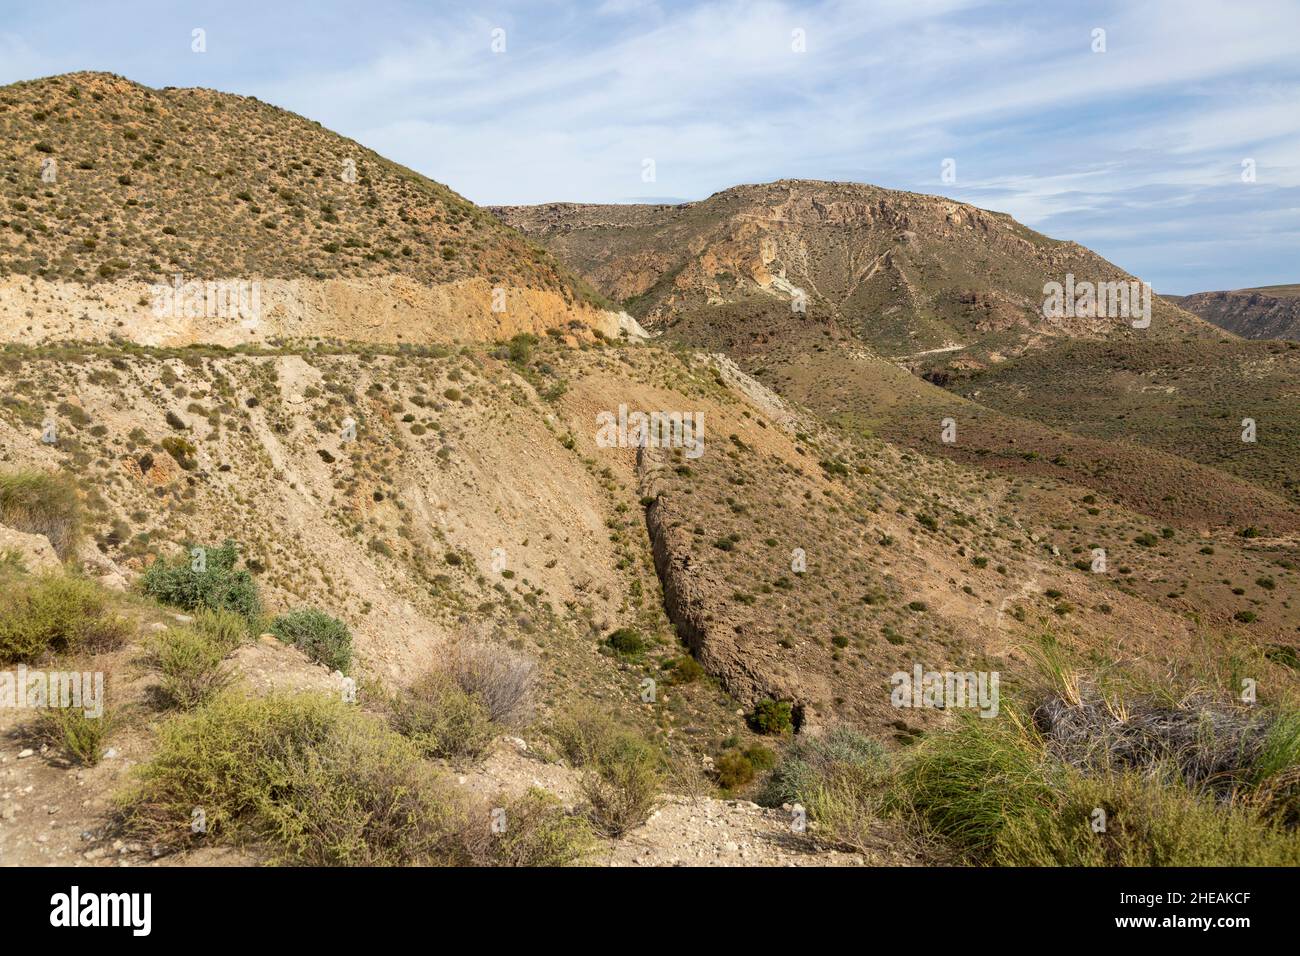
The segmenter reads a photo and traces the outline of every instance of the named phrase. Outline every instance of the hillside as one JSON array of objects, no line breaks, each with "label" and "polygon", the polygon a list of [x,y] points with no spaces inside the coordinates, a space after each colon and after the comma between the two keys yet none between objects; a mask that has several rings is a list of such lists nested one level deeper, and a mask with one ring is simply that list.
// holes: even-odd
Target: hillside
[{"label": "hillside", "polygon": [[[0,711],[0,862],[252,865],[876,864],[1119,861],[1147,852],[1159,863],[1293,861],[1292,700],[1299,689],[1300,490],[1290,477],[1296,348],[1237,340],[1157,298],[1149,330],[1124,321],[1043,317],[1042,285],[1054,277],[1129,278],[1091,253],[962,203],[853,185],[793,181],[737,188],[687,206],[510,208],[489,213],[309,122],[253,100],[200,90],[151,90],[105,74],[73,74],[0,90],[6,161],[0,304],[0,664],[104,674],[110,719]],[[1077,741],[1137,733],[1097,702],[1160,728],[1227,727],[1211,794],[1198,778],[1152,781],[1155,746],[1128,768],[1155,796],[1133,796],[1126,777],[1089,778]],[[1101,848],[1060,831],[1000,842],[1012,784],[1029,780],[1046,826],[1074,827],[1073,807],[1121,802],[1124,823]],[[175,271],[186,280],[258,282],[259,315],[159,314],[149,297]],[[899,702],[894,685],[915,672],[1002,679],[1002,691],[975,717],[970,701]],[[1202,857],[1200,838],[1152,848],[1147,824],[1173,802],[1223,839]],[[616,427],[638,414],[694,425],[644,441]],[[1244,452],[1228,433],[1242,414],[1259,415],[1261,444]],[[970,762],[978,752],[1012,753],[1007,771]],[[1258,711],[1238,698],[1242,674],[1259,683]],[[1269,751],[1259,741],[1276,726],[1292,735]],[[355,184],[332,171],[356,154]],[[53,182],[40,180],[42,156],[59,162]]]},{"label": "hillside", "polygon": [[[1153,296],[1151,328],[1139,330],[1116,318],[1043,318],[1044,284],[1074,276],[1079,282],[1131,281],[1135,278],[1075,243],[1053,240],[1021,225],[1008,216],[939,197],[888,190],[862,184],[785,180],[768,184],[739,186],[682,206],[554,204],[493,209],[499,217],[537,239],[648,326],[673,329],[692,341],[708,337],[719,344],[766,340],[777,325],[798,322],[829,335],[852,335],[885,356],[898,357],[933,349],[1014,350],[1063,336],[1105,338],[1219,336],[1211,326]],[[802,293],[804,310],[797,313],[791,303]]]},{"label": "hillside", "polygon": [[1247,339],[1277,339],[1300,340],[1300,286],[1292,285],[1275,286],[1229,291],[1206,292],[1180,297],[1167,297],[1183,308],[1227,331]]},{"label": "hillside", "polygon": [[[302,117],[250,98],[201,89],[151,89],[110,74],[78,73],[0,87],[0,340],[22,341],[122,337],[153,344],[260,341],[273,337],[427,341],[494,337],[578,323],[616,334],[618,326],[589,288],[539,248],[454,192]],[[261,324],[253,330],[223,315],[156,315],[153,284],[171,285],[177,275],[182,283],[207,280],[261,283]]]}]

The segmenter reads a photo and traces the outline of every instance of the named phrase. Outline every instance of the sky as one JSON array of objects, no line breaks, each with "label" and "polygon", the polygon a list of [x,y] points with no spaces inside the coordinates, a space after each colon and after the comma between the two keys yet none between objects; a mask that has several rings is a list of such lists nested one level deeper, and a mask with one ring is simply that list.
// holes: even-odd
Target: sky
[{"label": "sky", "polygon": [[1300,282],[1300,0],[1046,0],[991,2],[976,0],[751,0],[516,0],[496,2],[170,0],[21,2],[0,0],[0,83],[87,69],[111,71],[150,86],[200,86],[253,96],[311,118],[449,186],[477,203],[687,201],[739,184],[790,178],[844,180],[943,195],[1010,214],[1040,232],[1086,245],[1168,294]]}]

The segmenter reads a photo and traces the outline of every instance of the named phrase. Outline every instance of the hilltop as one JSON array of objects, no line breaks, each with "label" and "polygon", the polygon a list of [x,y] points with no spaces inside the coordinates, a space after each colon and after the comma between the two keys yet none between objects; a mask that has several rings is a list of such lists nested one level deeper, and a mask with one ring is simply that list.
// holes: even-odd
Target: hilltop
[{"label": "hilltop", "polygon": [[[150,88],[107,73],[76,73],[0,87],[0,337],[17,341],[126,337],[157,344],[259,341],[271,336],[421,341],[492,337],[576,323],[618,332],[600,297],[540,248],[446,187],[295,114],[251,98],[201,89]],[[266,324],[255,334],[230,323],[159,322],[150,312],[153,283],[171,284],[175,275],[182,280],[260,280]]]},{"label": "hilltop", "polygon": [[[1060,337],[1102,338],[1220,336],[1218,330],[1154,296],[1151,329],[1135,330],[1125,321],[1103,318],[1043,318],[1044,284],[1055,281],[1132,282],[1136,278],[1076,243],[1051,240],[1004,215],[948,199],[854,183],[784,180],[723,190],[702,201],[678,205],[584,205],[563,203],[492,208],[505,221],[546,244],[554,253],[649,327],[676,329],[682,336],[737,348],[771,336],[796,321],[832,336],[851,336],[889,357],[957,347],[1006,352]],[[802,312],[791,304],[802,295]]]}]

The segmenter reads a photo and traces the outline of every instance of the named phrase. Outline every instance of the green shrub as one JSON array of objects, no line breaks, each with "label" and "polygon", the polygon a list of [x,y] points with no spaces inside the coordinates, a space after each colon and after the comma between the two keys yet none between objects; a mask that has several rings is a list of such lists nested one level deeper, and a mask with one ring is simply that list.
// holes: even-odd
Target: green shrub
[{"label": "green shrub", "polygon": [[640,632],[632,628],[621,628],[611,633],[606,640],[609,646],[618,654],[628,656],[633,656],[645,651],[646,643]]},{"label": "green shrub", "polygon": [[476,862],[488,865],[508,867],[545,867],[568,866],[578,861],[594,844],[591,825],[581,816],[570,815],[555,797],[537,788],[530,788],[525,794],[501,801],[492,809],[503,811],[503,830],[494,832],[486,825],[487,835],[479,840],[479,852],[475,853]]},{"label": "green shrub", "polygon": [[108,597],[100,586],[87,580],[61,575],[29,577],[6,572],[0,584],[4,591],[4,600],[0,605],[0,662],[32,662],[51,652],[83,651],[92,653],[117,647],[124,641],[129,630],[129,624],[112,612]]},{"label": "green shrub", "polygon": [[620,724],[607,714],[589,705],[581,705],[559,714],[552,723],[551,734],[562,754],[575,766],[584,770],[580,786],[587,803],[587,814],[597,829],[606,835],[616,837],[646,821],[653,810],[662,786],[665,767],[662,755],[657,748],[634,730]]},{"label": "green shrub", "polygon": [[530,360],[533,348],[539,340],[536,336],[526,333],[520,333],[512,338],[509,342],[508,351],[510,361],[518,365],[527,365]]},{"label": "green shrub", "polygon": [[63,750],[69,758],[84,766],[95,766],[102,759],[105,743],[112,724],[106,711],[98,716],[87,716],[84,708],[72,707],[51,707],[41,712],[38,725],[38,734],[48,743]]},{"label": "green shrub", "polygon": [[[161,847],[180,847],[201,840],[263,848],[275,861],[316,866],[337,865],[389,866],[465,863],[464,817],[453,795],[410,743],[365,713],[331,696],[312,694],[274,694],[254,700],[227,694],[192,712],[172,718],[160,727],[158,754],[138,771],[137,780],[121,799],[125,830]],[[203,810],[206,835],[192,832],[194,809]]]},{"label": "green shrub", "polygon": [[791,702],[766,699],[758,702],[753,711],[747,718],[752,729],[761,734],[785,734],[793,728],[793,712]]},{"label": "green shrub", "polygon": [[722,753],[716,760],[714,764],[714,769],[719,786],[728,791],[734,790],[744,786],[751,782],[755,775],[755,769],[752,763],[741,750],[732,748]]},{"label": "green shrub", "polygon": [[691,654],[684,654],[664,662],[661,669],[667,673],[665,682],[671,686],[692,683],[704,675],[704,669]]},{"label": "green shrub", "polygon": [[235,569],[238,553],[235,542],[228,540],[220,547],[202,548],[201,561],[197,561],[189,547],[174,561],[170,562],[159,556],[143,575],[141,585],[145,594],[165,603],[187,610],[207,609],[232,611],[246,617],[253,617],[261,611],[261,604],[255,581],[246,569]]},{"label": "green shrub", "polygon": [[1046,759],[1041,738],[1026,719],[1004,700],[1000,719],[991,720],[965,715],[956,730],[929,737],[918,746],[898,780],[898,796],[916,812],[930,830],[973,859],[986,859],[995,847],[1003,828],[1013,819],[1050,816],[1054,810],[1051,767]]},{"label": "green shrub", "polygon": [[767,782],[759,800],[767,806],[802,803],[806,806],[825,777],[837,767],[879,770],[886,765],[886,754],[880,743],[850,728],[836,727],[820,738],[798,737],[788,747]]},{"label": "green shrub", "polygon": [[75,554],[82,531],[82,509],[75,485],[66,477],[31,470],[0,474],[0,523],[23,532],[39,534],[46,536],[59,558],[65,561]]},{"label": "green shrub", "polygon": [[1070,772],[1052,793],[1048,813],[1013,813],[1000,831],[989,860],[1000,865],[1027,866],[1300,866],[1300,842],[1295,835],[1263,817],[1259,809],[1243,803],[1220,804],[1213,797],[1190,792],[1173,773],[1169,776],[1129,773],[1092,777]]},{"label": "green shrub", "polygon": [[190,471],[195,469],[198,463],[195,457],[197,450],[196,446],[191,442],[178,436],[169,436],[162,439],[161,446],[170,455],[183,470]]},{"label": "green shrub", "polygon": [[634,732],[625,729],[604,740],[593,756],[581,781],[581,790],[587,802],[589,817],[598,830],[611,837],[618,837],[630,830],[645,823],[654,808],[662,784],[663,764],[662,756],[652,744]]},{"label": "green shrub", "polygon": [[345,623],[314,608],[302,608],[277,617],[270,626],[270,631],[278,638],[301,649],[309,658],[332,669],[346,673],[350,667],[352,652],[352,636]]},{"label": "green shrub", "polygon": [[465,692],[451,676],[442,671],[435,670],[430,672],[410,687],[399,692],[389,704],[393,728],[412,741],[426,757],[477,758],[483,754],[495,738],[498,729],[490,718],[487,709],[477,696]]},{"label": "green shrub", "polygon": [[151,643],[148,656],[149,663],[160,673],[162,678],[158,693],[164,705],[188,710],[207,702],[233,681],[233,672],[223,663],[230,649],[197,628],[173,628],[155,637]]},{"label": "green shrub", "polygon": [[194,628],[207,636],[227,653],[232,652],[252,637],[249,620],[236,612],[225,610],[198,609],[195,613]]}]

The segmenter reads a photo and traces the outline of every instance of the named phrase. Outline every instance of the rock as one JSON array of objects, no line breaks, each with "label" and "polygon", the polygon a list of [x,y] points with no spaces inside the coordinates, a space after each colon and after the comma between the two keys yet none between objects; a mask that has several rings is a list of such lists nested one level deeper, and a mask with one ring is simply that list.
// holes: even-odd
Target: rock
[{"label": "rock", "polygon": [[125,577],[114,569],[97,577],[99,584],[107,589],[119,592],[126,592],[129,587],[128,583]]},{"label": "rock", "polygon": [[24,532],[4,526],[0,526],[0,552],[9,551],[17,552],[27,570],[33,573],[61,570],[62,565],[48,538],[43,535]]},{"label": "rock", "polygon": [[27,758],[34,754],[34,750],[30,748],[26,748],[21,750],[18,755],[19,759]]}]

